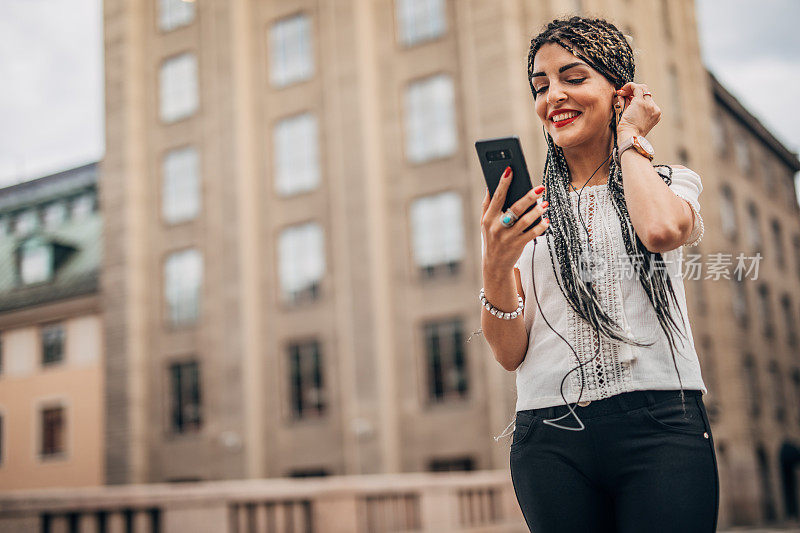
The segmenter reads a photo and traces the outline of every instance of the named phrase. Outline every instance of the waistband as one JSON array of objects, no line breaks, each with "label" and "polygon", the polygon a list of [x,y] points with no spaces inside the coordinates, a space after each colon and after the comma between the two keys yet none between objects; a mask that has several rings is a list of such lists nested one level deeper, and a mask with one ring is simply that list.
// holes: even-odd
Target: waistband
[{"label": "waistband", "polygon": [[[572,404],[575,411],[581,418],[587,418],[625,412],[673,399],[680,399],[680,390],[641,390],[621,393],[604,399],[591,401],[586,405]],[[542,416],[546,418],[557,418],[569,412],[567,406],[563,404],[555,406],[517,411],[535,416]],[[702,395],[702,391],[684,389],[683,393],[687,402]]]}]

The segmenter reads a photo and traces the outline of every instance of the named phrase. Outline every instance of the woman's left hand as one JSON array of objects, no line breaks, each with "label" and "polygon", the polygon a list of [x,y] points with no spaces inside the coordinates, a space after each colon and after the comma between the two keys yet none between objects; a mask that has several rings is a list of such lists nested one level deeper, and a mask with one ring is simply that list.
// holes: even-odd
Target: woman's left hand
[{"label": "woman's left hand", "polygon": [[655,103],[652,95],[645,96],[645,92],[650,92],[646,85],[629,82],[615,93],[624,99],[626,105],[617,126],[617,135],[619,139],[635,135],[645,136],[659,122],[661,115],[661,110]]}]

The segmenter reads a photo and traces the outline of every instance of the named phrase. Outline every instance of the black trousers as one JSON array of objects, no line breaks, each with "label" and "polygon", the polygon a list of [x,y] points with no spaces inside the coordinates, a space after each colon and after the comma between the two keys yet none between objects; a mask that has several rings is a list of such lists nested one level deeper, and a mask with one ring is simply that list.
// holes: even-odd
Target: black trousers
[{"label": "black trousers", "polygon": [[[712,434],[701,391],[684,389],[685,415],[678,391],[648,391],[627,392],[574,408],[585,427],[582,431],[563,430],[543,422],[570,412],[565,405],[517,412],[516,426],[513,434],[510,455],[511,476],[516,496],[529,529],[535,533],[609,532],[630,533],[710,533],[716,531],[719,503],[719,478]],[[579,427],[577,420],[571,414],[553,423],[563,426]]]}]

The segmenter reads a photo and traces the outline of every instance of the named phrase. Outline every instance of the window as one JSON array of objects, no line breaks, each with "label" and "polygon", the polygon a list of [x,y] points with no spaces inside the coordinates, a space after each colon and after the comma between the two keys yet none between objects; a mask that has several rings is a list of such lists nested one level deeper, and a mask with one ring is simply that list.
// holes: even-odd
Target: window
[{"label": "window", "polygon": [[758,210],[755,204],[751,202],[748,205],[748,219],[749,238],[750,244],[755,250],[760,251],[762,243],[762,237],[759,219]]},{"label": "window", "polygon": [[21,237],[28,235],[38,229],[39,225],[39,215],[35,209],[32,208],[19,213],[16,219],[16,224],[15,231],[16,235]]},{"label": "window", "polygon": [[798,420],[797,418],[798,425],[800,425],[800,368],[795,368],[792,373],[792,380],[794,391],[795,399],[794,403],[797,409]]},{"label": "window", "polygon": [[714,148],[719,155],[724,155],[727,151],[727,137],[724,120],[722,115],[719,111],[715,111],[711,123],[711,129],[712,141]]},{"label": "window", "polygon": [[758,383],[758,377],[755,362],[751,354],[746,354],[744,360],[743,368],[744,372],[744,378],[745,394],[750,406],[750,412],[751,416],[758,416],[760,413],[760,389]]},{"label": "window", "polygon": [[24,242],[20,247],[20,279],[25,285],[50,281],[53,275],[53,269],[54,261],[52,244],[47,242],[40,238],[34,237]]},{"label": "window", "polygon": [[445,0],[397,0],[395,5],[398,24],[398,36],[401,44],[409,46],[431,40],[443,35],[446,31],[446,21]]},{"label": "window", "polygon": [[751,170],[751,161],[748,144],[746,139],[742,133],[737,133],[735,137],[734,146],[736,163],[744,172],[749,173]]},{"label": "window", "polygon": [[282,196],[286,196],[312,190],[318,186],[320,179],[319,144],[317,119],[312,113],[304,113],[299,115],[283,119],[277,123],[274,132],[274,169],[276,193]]},{"label": "window", "polygon": [[56,201],[46,206],[44,210],[44,226],[48,229],[54,229],[64,224],[67,218],[67,207],[64,201]]},{"label": "window", "polygon": [[201,425],[201,402],[199,368],[197,361],[189,361],[171,364],[169,368],[170,388],[170,408],[171,418],[170,429],[176,433],[183,433],[200,430]]},{"label": "window", "polygon": [[165,294],[168,307],[168,319],[171,324],[177,326],[192,324],[197,322],[200,313],[203,266],[200,252],[195,249],[188,249],[170,254],[165,263]]},{"label": "window", "polygon": [[791,302],[789,294],[786,293],[781,296],[781,305],[787,337],[787,343],[791,346],[796,346],[798,341],[797,334],[797,330],[798,324],[794,320]]},{"label": "window", "polygon": [[41,410],[41,433],[40,454],[43,458],[47,458],[60,455],[65,452],[65,409],[61,406],[54,406],[45,408]]},{"label": "window", "polygon": [[326,268],[325,257],[323,231],[320,225],[312,222],[289,227],[283,230],[279,238],[279,268],[280,284],[284,300],[290,303],[306,300],[315,300],[318,296],[319,286]]},{"label": "window", "polygon": [[775,521],[777,516],[772,489],[772,482],[770,473],[772,468],[769,464],[768,458],[763,446],[759,445],[756,450],[758,469],[760,481],[762,515],[764,520],[769,523]]},{"label": "window", "polygon": [[748,309],[745,285],[744,284],[744,279],[737,279],[737,276],[732,276],[731,279],[733,313],[740,326],[745,327],[748,322]]},{"label": "window", "polygon": [[429,277],[434,275],[438,267],[447,274],[456,272],[464,254],[464,237],[462,203],[460,194],[450,191],[416,199],[411,205],[410,212],[414,261],[424,276]]},{"label": "window", "polygon": [[450,155],[455,152],[457,143],[453,80],[448,74],[438,74],[413,83],[406,89],[405,106],[406,151],[409,161],[417,163]]},{"label": "window", "polygon": [[194,20],[195,14],[195,0],[159,0],[159,12],[158,16],[159,28],[164,31],[169,31],[189,24]]},{"label": "window", "polygon": [[428,389],[427,393],[429,402],[442,402],[453,399],[463,398],[467,396],[469,387],[465,353],[463,329],[461,320],[449,320],[429,323],[423,326],[426,351],[426,364]]},{"label": "window", "polygon": [[774,328],[769,300],[769,291],[766,285],[760,284],[758,289],[760,313],[762,317],[762,321],[763,333],[765,337],[772,337],[774,333]]},{"label": "window", "polygon": [[726,184],[721,187],[721,203],[720,207],[721,225],[723,233],[730,239],[733,240],[737,238],[737,220],[735,204],[732,189]]},{"label": "window", "polygon": [[91,214],[95,209],[95,203],[96,197],[95,193],[87,192],[74,199],[72,206],[72,213],[71,215],[76,221],[84,218]]},{"label": "window", "polygon": [[433,472],[471,471],[476,469],[475,460],[471,457],[459,457],[451,458],[431,459],[429,463],[428,471]]},{"label": "window", "polygon": [[199,106],[198,87],[198,67],[196,55],[188,52],[166,59],[161,66],[159,82],[160,92],[160,102],[159,115],[162,121],[169,123],[188,117],[195,113]]},{"label": "window", "polygon": [[[681,100],[681,91],[679,78],[676,66],[674,64],[669,66],[668,71],[668,80],[670,89],[672,109],[669,111],[673,114],[676,124],[681,125],[683,122],[683,114]],[[665,23],[665,27],[669,27],[669,23]]]},{"label": "window", "polygon": [[59,324],[54,324],[41,327],[42,363],[43,366],[62,362],[64,358],[65,334],[63,325]]},{"label": "window", "polygon": [[769,366],[769,372],[771,377],[774,406],[775,409],[774,414],[777,421],[781,422],[785,421],[785,401],[786,401],[781,373],[777,361],[770,361]]},{"label": "window", "polygon": [[324,413],[326,405],[324,393],[323,370],[321,362],[320,345],[318,341],[311,341],[302,343],[294,343],[289,346],[288,361],[291,409],[292,417],[296,419],[307,418],[313,416],[319,416]]},{"label": "window", "polygon": [[167,223],[174,224],[194,219],[198,215],[200,204],[199,168],[198,152],[194,147],[186,147],[169,151],[164,158],[163,165],[162,214]]},{"label": "window", "polygon": [[800,277],[800,235],[795,235],[793,238],[793,245],[794,249],[796,273],[799,279]]},{"label": "window", "polygon": [[781,269],[785,268],[785,253],[783,245],[783,238],[780,224],[777,219],[773,219],[771,224],[772,226],[772,232],[774,240],[775,252],[778,265]]},{"label": "window", "polygon": [[278,21],[273,24],[269,35],[270,49],[270,77],[272,85],[276,87],[284,87],[294,83],[310,79],[314,72],[314,61],[311,42],[310,18],[304,14],[299,14]]}]

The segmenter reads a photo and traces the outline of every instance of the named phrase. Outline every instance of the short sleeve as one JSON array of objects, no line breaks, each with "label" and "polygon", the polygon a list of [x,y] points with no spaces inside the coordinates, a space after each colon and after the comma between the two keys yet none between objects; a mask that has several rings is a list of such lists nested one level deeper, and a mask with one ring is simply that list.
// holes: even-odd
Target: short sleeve
[{"label": "short sleeve", "polygon": [[693,214],[693,229],[684,246],[698,246],[704,234],[704,226],[702,217],[700,213],[700,204],[698,199],[703,189],[701,178],[698,174],[687,168],[673,168],[672,182],[669,186],[672,191],[677,196],[687,201],[691,207]]}]

